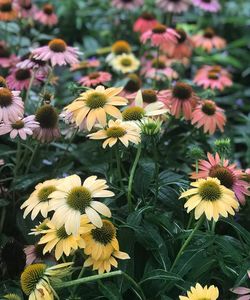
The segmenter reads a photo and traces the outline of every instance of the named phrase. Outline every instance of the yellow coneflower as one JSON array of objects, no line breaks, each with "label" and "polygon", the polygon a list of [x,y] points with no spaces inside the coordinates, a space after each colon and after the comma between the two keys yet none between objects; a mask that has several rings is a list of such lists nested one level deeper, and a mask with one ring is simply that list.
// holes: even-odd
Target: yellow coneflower
[{"label": "yellow coneflower", "polygon": [[91,89],[81,94],[75,101],[70,104],[65,108],[66,112],[72,114],[72,119],[79,127],[86,119],[87,129],[90,131],[96,122],[97,121],[103,126],[107,124],[106,117],[107,114],[112,116],[116,118],[121,118],[121,113],[116,106],[122,106],[127,104],[127,100],[125,98],[118,96],[123,88],[106,88],[102,86],[97,86],[95,89]]},{"label": "yellow coneflower", "polygon": [[101,274],[105,272],[110,272],[112,266],[117,267],[117,263],[116,258],[123,259],[128,259],[130,258],[128,254],[124,252],[119,251],[119,245],[118,241],[116,237],[116,229],[112,223],[107,220],[103,220],[103,226],[100,228],[93,229],[88,233],[82,236],[86,242],[86,246],[83,252],[90,257],[85,261],[84,265],[85,267],[92,266],[93,270],[98,270],[98,273]]},{"label": "yellow coneflower", "polygon": [[195,218],[198,219],[205,213],[207,219],[209,220],[214,219],[214,221],[218,221],[219,216],[227,217],[229,214],[234,215],[236,210],[239,208],[239,204],[235,197],[234,192],[223,186],[217,178],[208,177],[207,179],[200,179],[195,182],[191,183],[192,188],[186,191],[181,194],[180,198],[185,198],[190,197],[187,201],[184,206],[187,210],[188,214],[191,210],[195,209]]},{"label": "yellow coneflower", "polygon": [[48,196],[53,192],[56,191],[56,184],[57,186],[59,180],[53,179],[52,180],[48,180],[44,182],[37,185],[36,184],[35,190],[25,202],[21,205],[21,209],[25,208],[24,214],[24,218],[32,211],[31,215],[31,219],[34,220],[34,218],[38,215],[39,211],[45,219],[46,218],[49,210],[49,204],[50,200]]},{"label": "yellow coneflower", "polygon": [[49,219],[47,218],[42,222],[41,222],[37,225],[36,225],[34,229],[31,229],[31,232],[28,234],[33,235],[37,235],[41,234],[43,230],[47,230],[48,228],[47,224],[49,221]]},{"label": "yellow coneflower", "polygon": [[77,235],[79,230],[81,217],[82,214],[86,214],[88,217],[91,223],[98,227],[102,227],[102,221],[99,213],[107,217],[111,217],[111,213],[108,207],[103,203],[98,201],[94,201],[93,198],[102,198],[114,196],[114,193],[108,190],[108,186],[106,184],[106,180],[99,179],[95,176],[89,176],[82,184],[81,178],[77,175],[71,175],[60,180],[60,182],[57,186],[57,190],[50,195],[51,200],[50,203],[50,209],[55,211],[51,221],[56,224],[58,228],[65,225],[66,234],[72,234]]},{"label": "yellow coneflower", "polygon": [[54,223],[50,221],[46,224],[48,229],[41,232],[43,235],[38,243],[39,244],[46,244],[43,249],[43,254],[50,252],[54,249],[55,251],[55,257],[58,261],[64,253],[68,257],[71,253],[71,252],[80,248],[84,248],[86,244],[81,235],[85,234],[95,228],[92,224],[90,224],[87,215],[82,215],[81,218],[79,230],[77,235],[67,234],[66,230],[64,225],[59,228],[56,227]]},{"label": "yellow coneflower", "polygon": [[137,71],[140,65],[140,61],[132,54],[128,54],[124,53],[120,55],[118,55],[111,60],[110,63],[110,64],[114,70],[120,72],[124,74],[129,73],[131,73]]},{"label": "yellow coneflower", "polygon": [[131,47],[129,43],[127,41],[123,40],[119,40],[117,41],[113,44],[111,48],[112,52],[116,55],[120,55],[124,53],[128,54],[129,53],[131,52]]},{"label": "yellow coneflower", "polygon": [[207,285],[203,288],[198,282],[195,287],[191,287],[191,290],[187,292],[187,296],[179,296],[179,300],[216,300],[219,296],[219,292],[218,288],[213,285],[212,285],[209,287],[207,287]]},{"label": "yellow coneflower", "polygon": [[51,279],[58,279],[68,274],[70,270],[71,263],[64,263],[49,267],[45,264],[41,263],[38,263],[27,266],[21,275],[21,287],[23,291],[29,298],[29,300],[54,300],[55,291],[51,285]]},{"label": "yellow coneflower", "polygon": [[110,148],[111,147],[114,146],[119,140],[126,147],[128,147],[130,141],[131,142],[137,145],[140,141],[140,129],[137,125],[137,124],[130,122],[124,122],[120,120],[110,120],[106,129],[102,129],[94,133],[87,135],[92,139],[105,139],[105,140],[102,145],[105,149],[108,144]]}]

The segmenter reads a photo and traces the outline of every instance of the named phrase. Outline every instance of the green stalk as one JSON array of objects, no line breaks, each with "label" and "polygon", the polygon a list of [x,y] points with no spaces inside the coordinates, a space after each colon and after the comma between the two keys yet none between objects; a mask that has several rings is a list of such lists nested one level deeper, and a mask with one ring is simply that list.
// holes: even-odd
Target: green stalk
[{"label": "green stalk", "polygon": [[40,144],[38,143],[37,143],[33,152],[32,153],[31,157],[28,163],[25,173],[25,175],[27,175],[33,162],[34,158],[36,154]]},{"label": "green stalk", "polygon": [[158,162],[157,147],[156,141],[154,139],[154,151],[153,149],[154,155],[155,171],[154,178],[155,176],[155,206],[157,201],[158,196],[159,184],[159,166]]},{"label": "green stalk", "polygon": [[200,226],[203,222],[204,218],[202,216],[197,223],[195,227],[192,231],[191,233],[186,240],[179,251],[173,263],[171,268],[170,269],[170,273],[173,270],[176,264],[180,258],[186,248],[189,244],[197,230],[198,230]]},{"label": "green stalk", "polygon": [[117,167],[118,174],[118,178],[120,183],[120,187],[124,190],[124,185],[122,180],[121,167],[121,161],[119,153],[119,148],[118,144],[116,145],[115,146],[115,152]]},{"label": "green stalk", "polygon": [[14,184],[17,175],[20,163],[21,153],[21,143],[19,139],[17,143],[16,159],[15,163],[14,174],[13,182]]},{"label": "green stalk", "polygon": [[138,146],[136,156],[130,173],[128,185],[127,199],[128,203],[129,210],[130,212],[133,211],[132,196],[132,186],[135,173],[137,165],[138,164],[141,153],[142,148],[142,144],[140,143]]},{"label": "green stalk", "polygon": [[30,92],[31,88],[35,78],[35,73],[37,72],[33,71],[32,74],[29,84],[28,88],[26,92],[26,95],[24,101],[25,105],[27,105],[28,99]]}]

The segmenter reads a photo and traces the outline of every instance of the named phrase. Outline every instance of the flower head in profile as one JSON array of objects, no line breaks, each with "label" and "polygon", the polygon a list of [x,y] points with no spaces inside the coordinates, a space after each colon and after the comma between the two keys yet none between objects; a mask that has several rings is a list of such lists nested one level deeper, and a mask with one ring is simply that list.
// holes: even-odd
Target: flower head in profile
[{"label": "flower head in profile", "polygon": [[43,46],[32,51],[32,55],[35,59],[44,61],[48,61],[51,63],[52,67],[56,65],[62,66],[64,65],[71,64],[69,65],[78,63],[78,56],[80,53],[77,48],[68,46],[64,40],[58,38],[54,38],[56,39],[51,40],[47,46]]},{"label": "flower head in profile", "polygon": [[33,235],[39,235],[41,234],[43,230],[47,230],[48,228],[47,224],[50,220],[51,219],[47,218],[45,219],[41,222],[39,222],[39,224],[35,226],[36,227],[30,230],[32,231],[28,234]]},{"label": "flower head in profile", "polygon": [[56,185],[58,182],[58,180],[54,179],[50,180],[46,180],[45,182],[37,184],[35,187],[35,189],[27,200],[21,205],[21,209],[25,209],[23,217],[26,218],[26,217],[30,212],[31,214],[31,219],[34,220],[36,216],[40,213],[45,218],[47,217],[49,209],[49,204],[50,200],[49,196],[52,192],[56,191]]},{"label": "flower head in profile", "polygon": [[88,233],[83,235],[83,237],[86,243],[86,247],[84,249],[84,253],[89,256],[83,265],[86,267],[92,266],[93,270],[98,270],[98,273],[101,274],[105,272],[110,272],[112,266],[117,267],[117,263],[116,258],[121,259],[128,259],[130,258],[128,254],[124,252],[119,251],[119,245],[118,241],[116,237],[116,229],[114,225],[108,220],[103,220],[103,224],[101,228],[97,228],[93,229]]},{"label": "flower head in profile", "polygon": [[147,12],[143,12],[140,17],[136,20],[133,26],[133,31],[138,32],[141,34],[149,30],[151,30],[154,26],[158,24],[158,22],[153,14]]},{"label": "flower head in profile", "polygon": [[0,41],[0,66],[3,68],[7,68],[15,66],[19,59],[15,54],[12,54],[9,48],[4,41]]},{"label": "flower head in profile", "polygon": [[8,76],[7,75],[6,81],[9,88],[16,90],[21,91],[25,89],[26,90],[29,88],[31,79],[34,75],[34,79],[32,83],[34,85],[39,85],[44,79],[44,74],[38,73],[32,73],[35,72],[30,69],[24,68],[14,68]]},{"label": "flower head in profile", "polygon": [[[153,101],[150,103],[145,105],[143,101],[143,94],[141,90],[139,90],[136,95],[135,99],[132,105],[124,109],[122,113],[122,117],[124,121],[139,121],[143,119],[144,117],[153,116],[157,116],[165,114],[165,113],[169,111],[165,108],[165,104],[159,101]],[[150,96],[152,96],[152,93],[150,93]]]},{"label": "flower head in profile", "polygon": [[46,61],[36,59],[33,55],[29,55],[28,59],[27,57],[16,65],[18,68],[23,69],[31,69],[36,71],[37,72],[43,72],[44,74],[44,76],[48,74],[49,70],[49,67]]},{"label": "flower head in profile", "polygon": [[57,261],[63,256],[61,255],[69,256],[74,250],[85,248],[86,244],[84,240],[81,236],[82,234],[86,234],[96,227],[89,223],[89,218],[85,215],[81,215],[80,226],[77,235],[67,234],[66,230],[64,225],[58,228],[53,222],[49,221],[47,224],[48,229],[42,231],[42,236],[37,244],[43,245],[43,253],[44,255],[49,252],[55,251],[55,257]]},{"label": "flower head in profile", "polygon": [[80,227],[81,215],[86,214],[92,224],[98,227],[102,227],[102,221],[99,213],[107,217],[111,217],[111,213],[108,207],[102,202],[93,200],[93,198],[98,198],[113,197],[114,193],[108,190],[108,186],[105,181],[107,180],[99,179],[95,176],[91,176],[85,179],[82,184],[81,178],[77,175],[71,175],[60,180],[59,184],[56,186],[57,190],[50,195],[50,210],[55,211],[51,221],[58,227],[65,225],[65,230],[67,234],[77,235]]},{"label": "flower head in profile", "polygon": [[89,73],[89,74],[82,77],[78,80],[79,84],[83,85],[84,86],[91,87],[95,87],[98,85],[103,84],[110,81],[112,77],[112,76],[110,73],[101,71],[97,71],[95,72]]},{"label": "flower head in profile", "polygon": [[179,118],[182,114],[186,120],[190,120],[192,116],[192,113],[197,103],[199,98],[198,97],[195,93],[190,85],[186,83],[182,82],[178,82],[171,88],[173,89],[166,90],[161,94],[163,102],[169,104],[170,108],[170,113],[177,118]]},{"label": "flower head in profile", "polygon": [[219,179],[222,185],[234,192],[236,197],[241,204],[244,204],[246,195],[250,195],[250,184],[242,179],[244,174],[242,170],[238,169],[235,164],[230,164],[228,159],[222,160],[217,152],[214,156],[210,153],[207,153],[207,160],[199,160],[198,169],[198,173],[195,172],[191,173],[191,179],[197,179],[202,178],[211,177]]},{"label": "flower head in profile", "polygon": [[17,3],[19,11],[19,15],[23,18],[28,18],[32,19],[37,12],[37,10],[38,10],[36,5],[32,3],[32,0],[17,0]]},{"label": "flower head in profile", "polygon": [[239,209],[239,204],[235,197],[234,192],[230,190],[221,184],[219,179],[210,177],[205,178],[207,179],[199,179],[195,182],[191,183],[192,188],[186,191],[181,194],[180,198],[188,198],[184,206],[187,210],[188,213],[194,209],[195,219],[199,219],[204,213],[208,220],[218,221],[219,216],[228,217],[228,215],[235,215],[235,210]]},{"label": "flower head in profile", "polygon": [[21,275],[21,287],[24,293],[28,298],[30,300],[36,299],[37,300],[54,300],[55,292],[52,286],[54,280],[58,280],[63,277],[67,275],[70,271],[72,263],[64,263],[60,264],[50,267],[43,263],[30,264],[32,265],[27,266]]},{"label": "flower head in profile", "polygon": [[6,300],[4,299],[9,300],[22,300],[22,299],[18,294],[10,293],[9,294],[5,294],[3,297],[3,300]]},{"label": "flower head in profile", "polygon": [[221,91],[226,87],[228,87],[232,86],[233,82],[232,81],[231,76],[227,70],[219,66],[203,66],[202,68],[198,70],[195,76],[193,81],[199,86],[201,86],[205,89],[210,88],[213,90],[217,89]]},{"label": "flower head in profile", "polygon": [[2,88],[1,86],[0,91],[0,122],[3,121],[5,125],[6,124],[14,122],[19,118],[22,118],[24,111],[24,104],[20,96],[19,97],[20,93],[19,91],[12,91],[9,89],[4,87]]},{"label": "flower head in profile", "polygon": [[91,58],[86,59],[88,60],[81,61],[77,63],[71,65],[70,71],[76,71],[83,70],[91,68],[98,68],[100,66],[100,62],[97,58],[93,57]]},{"label": "flower head in profile", "polygon": [[200,8],[201,9],[205,11],[207,11],[211,13],[215,13],[219,11],[221,8],[221,6],[218,0],[193,0],[193,5]]},{"label": "flower head in profile", "polygon": [[194,45],[196,48],[199,47],[204,49],[205,51],[210,52],[214,49],[220,50],[226,47],[226,43],[225,39],[221,38],[222,37],[217,36],[212,28],[208,28],[202,33],[204,34],[197,34],[191,37]]},{"label": "flower head in profile", "polygon": [[26,266],[27,266],[34,263],[40,263],[44,261],[56,262],[54,256],[51,255],[47,253],[45,254],[43,254],[44,245],[35,244],[33,245],[28,245],[24,247],[24,251],[26,256]]},{"label": "flower head in profile", "polygon": [[119,9],[133,10],[143,5],[144,1],[145,0],[112,0],[112,6],[113,6]]},{"label": "flower head in profile", "polygon": [[6,22],[15,20],[18,16],[18,12],[17,8],[13,2],[12,0],[0,0],[0,21],[4,21]]},{"label": "flower head in profile", "polygon": [[112,60],[117,56],[124,54],[130,54],[132,53],[132,49],[130,44],[125,40],[117,40],[117,41],[113,43],[111,47],[111,51],[107,57],[106,58],[106,62],[109,62],[107,63],[111,64]]},{"label": "flower head in profile", "polygon": [[191,287],[190,291],[187,292],[187,296],[179,296],[179,300],[203,300],[201,299],[208,300],[214,300],[218,299],[219,295],[219,291],[218,288],[213,285],[209,286],[202,287],[198,282],[195,286],[196,287]]},{"label": "flower head in profile", "polygon": [[35,115],[31,115],[26,117],[18,119],[14,122],[10,123],[1,123],[0,126],[0,136],[8,133],[10,134],[10,138],[15,139],[18,135],[22,140],[26,140],[28,136],[33,134],[34,129],[39,127],[39,123],[35,120]]},{"label": "flower head in profile", "polygon": [[119,95],[128,99],[129,100],[130,100],[130,96],[136,92],[141,88],[142,82],[140,78],[137,74],[133,73],[129,74],[128,74],[126,78],[127,79],[127,83],[125,85],[123,89],[120,93]]},{"label": "flower head in profile", "polygon": [[144,45],[147,41],[150,41],[151,45],[156,47],[160,46],[165,43],[174,44],[176,44],[178,35],[176,31],[173,29],[169,28],[162,24],[156,24],[152,29],[145,32],[141,35],[141,41]]},{"label": "flower head in profile", "polygon": [[110,147],[114,146],[118,141],[122,143],[125,147],[129,147],[129,142],[136,144],[140,143],[140,129],[135,123],[129,122],[124,122],[120,120],[109,120],[107,128],[99,130],[97,132],[87,135],[91,139],[106,139],[103,143],[103,148],[106,148],[107,144]]},{"label": "flower head in profile", "polygon": [[44,25],[50,26],[50,27],[55,25],[58,23],[58,19],[57,16],[54,11],[54,7],[52,4],[46,3],[48,4],[44,4],[42,10],[37,11],[34,16],[34,19],[40,23]]},{"label": "flower head in profile", "polygon": [[204,100],[198,104],[194,110],[192,114],[192,118],[191,123],[197,127],[198,128],[203,127],[204,134],[208,132],[211,136],[215,132],[218,127],[222,133],[223,132],[226,121],[226,117],[224,113],[224,110],[217,106],[215,102],[211,100]]},{"label": "flower head in profile", "polygon": [[72,121],[76,123],[77,126],[79,126],[86,120],[87,125],[87,129],[90,131],[96,122],[100,123],[103,127],[107,124],[107,120],[106,114],[110,115],[116,118],[121,118],[121,111],[115,106],[122,106],[127,104],[127,100],[119,95],[123,88],[108,88],[106,89],[102,86],[98,86],[94,89],[90,89],[83,93],[81,93],[79,97],[65,108],[65,112],[72,113]]},{"label": "flower head in profile", "polygon": [[38,108],[35,114],[35,120],[39,123],[39,127],[34,129],[33,132],[33,137],[43,143],[48,143],[60,137],[60,131],[58,127],[58,114],[55,108],[49,104],[45,104]]},{"label": "flower head in profile", "polygon": [[123,74],[130,73],[137,71],[140,65],[140,61],[132,54],[131,53],[129,54],[123,53],[123,54],[115,56],[110,62],[110,64],[115,71],[123,73]]},{"label": "flower head in profile", "polygon": [[190,0],[157,0],[157,4],[160,9],[166,12],[175,13],[181,13],[187,11],[190,5]]}]

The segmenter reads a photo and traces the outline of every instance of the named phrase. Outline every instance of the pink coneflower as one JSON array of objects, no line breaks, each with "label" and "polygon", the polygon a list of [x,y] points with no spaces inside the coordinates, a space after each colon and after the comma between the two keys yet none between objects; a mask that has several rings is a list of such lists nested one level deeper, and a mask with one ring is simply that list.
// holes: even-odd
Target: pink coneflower
[{"label": "pink coneflower", "polygon": [[183,115],[186,120],[190,120],[192,116],[192,112],[194,109],[196,105],[199,98],[198,97],[194,92],[191,86],[183,82],[177,82],[173,88],[165,91],[163,95],[163,91],[162,93],[162,100],[166,105],[170,105],[170,113],[177,118],[179,118],[183,113]]},{"label": "pink coneflower", "polygon": [[16,67],[22,69],[30,69],[34,70],[35,73],[41,75],[39,76],[45,77],[48,75],[49,71],[49,67],[46,61],[40,60],[35,59],[31,54],[29,57],[18,63],[17,63]]},{"label": "pink coneflower", "polygon": [[53,26],[57,24],[58,22],[58,20],[57,16],[54,12],[54,6],[51,4],[45,4],[42,10],[37,12],[34,16],[34,19],[44,25],[51,26]]},{"label": "pink coneflower", "polygon": [[18,118],[23,116],[24,110],[24,105],[22,99],[19,97],[20,93],[19,91],[11,91],[10,89],[6,88],[2,87],[4,88],[0,88],[0,122],[3,121],[4,123],[15,122]]},{"label": "pink coneflower", "polygon": [[50,104],[46,104],[42,106],[36,111],[35,118],[35,119],[40,125],[39,127],[34,129],[33,133],[33,137],[42,142],[43,143],[48,143],[60,137],[60,131],[58,127],[58,114],[53,106],[49,105]]},{"label": "pink coneflower", "polygon": [[79,83],[84,86],[91,87],[91,86],[94,87],[100,84],[103,84],[111,80],[112,76],[111,74],[107,72],[98,71],[89,74],[85,76],[80,78]]},{"label": "pink coneflower", "polygon": [[113,0],[112,3],[113,6],[119,9],[123,9],[132,10],[141,6],[144,4],[144,0]]},{"label": "pink coneflower", "polygon": [[192,115],[192,119],[191,123],[197,127],[198,128],[203,127],[204,134],[205,133],[209,133],[210,135],[214,134],[215,131],[217,127],[219,128],[222,133],[226,122],[226,118],[224,114],[224,110],[220,108],[216,105],[214,101],[210,100],[205,100],[198,104],[197,106],[193,112]]},{"label": "pink coneflower", "polygon": [[25,89],[27,90],[29,87],[32,76],[36,76],[35,77],[33,81],[33,85],[37,85],[43,81],[44,79],[45,78],[41,75],[43,74],[35,73],[33,75],[33,71],[29,69],[16,68],[11,70],[13,71],[7,76],[6,81],[9,88],[16,90],[20,90],[18,91]]},{"label": "pink coneflower", "polygon": [[9,133],[11,139],[15,139],[18,135],[22,140],[26,140],[27,136],[28,135],[32,135],[34,129],[39,127],[39,123],[35,121],[35,117],[34,115],[30,115],[30,116],[23,118],[18,119],[14,122],[4,123],[0,124],[0,135],[3,135]]},{"label": "pink coneflower", "polygon": [[187,11],[189,7],[190,3],[190,0],[157,0],[157,4],[160,9],[167,12],[177,13],[181,13]]},{"label": "pink coneflower", "polygon": [[71,65],[70,70],[71,71],[77,71],[86,69],[91,68],[98,68],[100,65],[100,61],[97,59],[93,57],[94,58],[90,58],[84,61],[81,61],[77,63]]},{"label": "pink coneflower", "polygon": [[144,12],[135,22],[133,27],[133,31],[141,33],[141,34],[145,32],[154,28],[158,23],[158,21],[156,20],[154,15],[150,13]]},{"label": "pink coneflower", "polygon": [[245,195],[250,195],[250,191],[249,190],[250,184],[243,180],[242,179],[243,174],[243,170],[237,169],[236,164],[229,164],[229,160],[222,160],[217,152],[214,157],[212,154],[208,153],[207,156],[208,160],[199,160],[199,164],[198,166],[199,170],[197,174],[196,172],[191,173],[191,178],[194,179],[204,178],[211,177],[217,178],[220,180],[221,184],[225,186],[226,188],[230,189],[234,192],[236,197],[241,204],[245,204]]},{"label": "pink coneflower", "polygon": [[128,80],[123,89],[120,93],[119,96],[126,98],[127,100],[131,100],[133,97],[130,96],[132,95],[136,92],[141,88],[142,82],[140,78],[137,74],[133,73],[132,74],[128,74],[127,77]]},{"label": "pink coneflower", "polygon": [[216,0],[193,0],[193,5],[199,7],[200,9],[214,13],[218,12],[221,8],[220,3]]},{"label": "pink coneflower", "polygon": [[0,41],[0,67],[4,68],[8,68],[14,66],[19,60],[16,55],[10,53],[10,52],[5,43],[6,42]]},{"label": "pink coneflower", "polygon": [[166,78],[170,80],[179,78],[178,77],[178,73],[172,68],[168,66],[167,60],[160,57],[157,59],[158,58],[153,59],[150,63],[146,64],[144,68],[142,68],[141,73],[147,78],[149,78],[159,80],[165,80]]},{"label": "pink coneflower", "polygon": [[18,14],[17,9],[13,3],[13,1],[11,0],[0,0],[0,21],[4,21],[6,22],[11,21],[17,18]]},{"label": "pink coneflower", "polygon": [[77,57],[79,53],[78,48],[67,46],[67,45],[65,41],[61,39],[54,39],[49,42],[48,46],[44,46],[36,49],[32,51],[32,54],[35,59],[40,60],[46,61],[50,61],[52,66],[59,65],[59,66],[78,63],[78,59]]},{"label": "pink coneflower", "polygon": [[149,40],[152,46],[156,46],[156,47],[160,46],[165,43],[174,44],[178,43],[177,42],[177,39],[179,36],[175,30],[170,28],[168,28],[164,25],[160,24],[156,24],[153,29],[147,31],[142,34],[140,39],[143,44],[144,42],[144,44]]},{"label": "pink coneflower", "polygon": [[24,247],[24,251],[26,256],[26,266],[27,266],[34,263],[44,262],[45,260],[49,260],[53,262],[56,262],[55,258],[49,253],[43,254],[44,245],[40,245],[37,244],[33,245],[29,245]]},{"label": "pink coneflower", "polygon": [[179,59],[188,58],[192,56],[193,44],[191,39],[186,33],[183,29],[176,29],[176,33],[177,32],[179,36],[177,39],[177,44],[173,44],[171,45],[166,43],[161,46],[161,50],[165,52],[173,59]]},{"label": "pink coneflower", "polygon": [[193,80],[198,86],[202,86],[205,89],[210,88],[214,90],[215,89],[224,90],[225,87],[231,87],[233,83],[231,79],[231,75],[227,72],[227,70],[219,66],[208,66],[206,65],[202,67],[202,68],[198,70]]},{"label": "pink coneflower", "polygon": [[17,4],[19,8],[19,11],[20,17],[25,18],[33,18],[37,11],[37,7],[32,3],[32,0],[17,0]]},{"label": "pink coneflower", "polygon": [[214,30],[210,28],[208,28],[202,33],[204,34],[198,34],[193,36],[192,39],[193,43],[195,47],[200,47],[204,49],[205,51],[210,52],[214,49],[216,49],[220,50],[226,47],[226,40],[218,36],[216,36]]},{"label": "pink coneflower", "polygon": [[[239,296],[236,300],[250,300],[250,288],[242,287],[236,287],[238,288],[234,288],[230,289],[230,291]],[[250,270],[247,271],[248,277],[250,280]]]}]

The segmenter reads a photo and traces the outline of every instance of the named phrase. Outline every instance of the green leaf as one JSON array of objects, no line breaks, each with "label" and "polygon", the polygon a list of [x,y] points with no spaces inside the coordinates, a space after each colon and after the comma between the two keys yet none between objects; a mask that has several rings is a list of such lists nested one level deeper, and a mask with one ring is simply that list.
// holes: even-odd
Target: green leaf
[{"label": "green leaf", "polygon": [[98,282],[98,286],[100,291],[106,299],[113,300],[122,300],[122,297],[118,289],[114,283],[110,282],[105,282],[105,285],[103,282],[99,281]]},{"label": "green leaf", "polygon": [[157,270],[152,270],[152,271],[144,275],[144,277],[140,282],[140,284],[143,284],[147,282],[148,281],[157,280],[172,281],[174,282],[179,281],[183,281],[183,280],[180,276],[175,274],[175,273],[170,272],[160,269],[155,269]]}]

